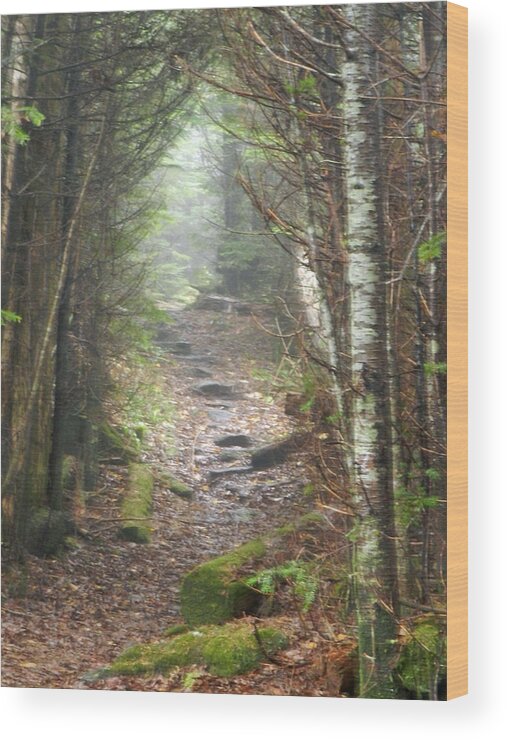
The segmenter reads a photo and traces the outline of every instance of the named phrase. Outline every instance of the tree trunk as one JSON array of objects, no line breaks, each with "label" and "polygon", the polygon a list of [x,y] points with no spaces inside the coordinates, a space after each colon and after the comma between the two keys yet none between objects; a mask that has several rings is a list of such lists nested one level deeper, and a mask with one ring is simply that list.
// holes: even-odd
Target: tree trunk
[{"label": "tree trunk", "polygon": [[353,488],[357,517],[351,538],[354,542],[355,603],[357,616],[361,696],[389,699],[395,692],[392,676],[398,596],[392,480],[391,437],[389,386],[385,371],[388,366],[385,285],[387,257],[384,244],[379,195],[379,177],[380,171],[378,119],[373,102],[366,98],[372,96],[372,84],[375,80],[375,63],[372,47],[355,28],[374,38],[379,21],[377,6],[342,6],[345,19],[352,26],[345,34],[347,57],[343,68],[345,133],[345,182],[347,205],[348,282],[350,291],[352,388]]}]

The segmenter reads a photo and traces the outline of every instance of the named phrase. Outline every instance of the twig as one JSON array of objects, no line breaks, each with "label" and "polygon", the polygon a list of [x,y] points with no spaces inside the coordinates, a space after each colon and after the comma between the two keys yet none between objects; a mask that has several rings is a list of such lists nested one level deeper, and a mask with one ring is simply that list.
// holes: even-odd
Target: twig
[{"label": "twig", "polygon": [[262,653],[267,660],[277,665],[282,666],[287,665],[283,662],[278,660],[268,653],[262,641],[262,639],[258,630],[256,622],[254,620],[253,624],[254,636],[259,647]]},{"label": "twig", "polygon": [[446,610],[440,609],[433,607],[423,605],[413,602],[405,600],[400,599],[399,603],[410,608],[418,610],[424,612],[429,613],[433,613],[444,616],[448,613]]}]

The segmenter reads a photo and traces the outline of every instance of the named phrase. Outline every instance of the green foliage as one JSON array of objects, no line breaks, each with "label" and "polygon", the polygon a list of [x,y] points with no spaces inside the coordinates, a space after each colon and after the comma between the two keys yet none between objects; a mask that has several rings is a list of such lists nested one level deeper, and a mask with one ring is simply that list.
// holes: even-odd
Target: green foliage
[{"label": "green foliage", "polygon": [[198,291],[190,286],[188,280],[188,272],[190,261],[189,256],[183,254],[173,249],[166,257],[167,261],[162,264],[158,264],[153,278],[155,293],[166,300],[168,299],[184,305],[191,303],[197,298]]},{"label": "green foliage", "polygon": [[[284,552],[286,538],[299,532],[314,531],[316,525],[323,525],[324,519],[320,513],[310,512],[295,521],[266,534],[262,539],[253,540],[226,554],[208,561],[198,566],[188,573],[183,580],[180,593],[181,613],[186,622],[193,627],[203,624],[218,624],[250,612],[259,605],[259,589],[255,589],[246,581],[268,552]],[[307,577],[295,567],[294,574],[297,581],[298,594],[304,602],[304,592],[312,590],[312,577],[309,570]],[[306,578],[307,586],[303,586]],[[302,563],[299,568],[305,568]]]},{"label": "green foliage", "polygon": [[22,125],[23,122],[28,122],[37,127],[40,127],[45,119],[45,116],[34,106],[24,106],[13,110],[9,107],[4,105],[1,109],[2,123],[2,139],[7,136],[13,139],[15,143],[24,146],[30,139],[29,135]]},{"label": "green foliage", "polygon": [[310,72],[294,84],[288,83],[284,83],[284,87],[287,93],[292,96],[298,96],[311,95],[315,93],[317,89],[316,79]]},{"label": "green foliage", "polygon": [[346,534],[346,538],[352,543],[356,543],[359,539],[361,532],[361,524],[359,521],[355,521],[351,527]]},{"label": "green foliage", "polygon": [[292,560],[279,565],[262,571],[247,579],[246,583],[255,588],[263,594],[272,598],[275,596],[277,589],[282,582],[290,585],[297,600],[303,611],[308,611],[315,599],[319,583],[311,564]]},{"label": "green foliage", "polygon": [[9,323],[18,323],[22,321],[22,317],[11,311],[3,309],[1,309],[1,325],[4,326]]},{"label": "green foliage", "polygon": [[445,675],[445,653],[446,649],[445,638],[441,626],[431,619],[424,619],[413,628],[406,643],[402,649],[396,671],[402,685],[407,689],[415,694],[419,700],[433,696],[439,679]]},{"label": "green foliage", "polygon": [[326,416],[325,420],[327,424],[334,426],[339,424],[341,420],[341,414],[338,410],[336,412],[330,415]]},{"label": "green foliage", "polygon": [[310,411],[315,402],[319,384],[317,379],[314,373],[302,373],[300,362],[284,355],[280,364],[275,372],[262,368],[253,367],[251,371],[251,376],[255,379],[263,381],[266,385],[266,391],[268,395],[275,395],[281,393],[295,393],[301,395],[301,403],[298,409],[303,413]]},{"label": "green foliage", "polygon": [[182,686],[185,691],[191,692],[195,683],[203,674],[202,670],[195,669],[187,672],[183,677]]},{"label": "green foliage", "polygon": [[440,258],[442,246],[446,239],[446,232],[439,232],[431,237],[427,241],[420,244],[418,248],[418,255],[419,261],[423,264],[435,259]]},{"label": "green foliage", "polygon": [[447,374],[447,363],[443,362],[425,362],[424,365],[424,371],[425,375],[429,376],[439,374]]},{"label": "green foliage", "polygon": [[440,475],[439,471],[433,468],[429,468],[425,470],[425,474],[427,478],[431,481],[435,482],[439,480],[441,476]]},{"label": "green foliage", "polygon": [[272,234],[275,235],[291,236],[292,235],[292,231],[288,229],[284,228],[281,227],[276,224],[270,224],[269,229]]},{"label": "green foliage", "polygon": [[314,495],[315,487],[313,483],[309,483],[305,485],[303,489],[303,496],[310,498]]},{"label": "green foliage", "polygon": [[[435,508],[438,504],[439,500],[437,496],[432,495],[428,496],[421,487],[417,487],[415,491],[411,491],[404,487],[400,487],[396,489],[394,494],[397,518],[401,526],[406,527],[412,524],[420,521],[421,514],[425,511]],[[427,470],[426,473],[431,480],[436,480],[434,474],[438,475],[438,471],[433,471],[433,469],[428,469],[432,471],[429,475]]]},{"label": "green foliage", "polygon": [[316,378],[313,374],[305,373],[302,377],[303,395],[305,399],[300,406],[300,410],[303,414],[311,410],[315,402],[316,396],[318,390]]}]

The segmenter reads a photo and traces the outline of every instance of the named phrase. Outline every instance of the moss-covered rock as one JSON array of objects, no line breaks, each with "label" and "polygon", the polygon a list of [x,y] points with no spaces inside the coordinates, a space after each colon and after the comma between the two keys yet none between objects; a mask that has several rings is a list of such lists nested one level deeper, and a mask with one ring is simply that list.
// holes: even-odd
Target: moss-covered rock
[{"label": "moss-covered rock", "polygon": [[266,545],[260,540],[254,540],[223,556],[214,559],[194,568],[183,580],[180,595],[180,604],[182,616],[189,625],[194,626],[205,624],[220,624],[246,613],[250,613],[259,601],[259,596],[257,592],[237,578],[242,567],[259,561],[266,552]]},{"label": "moss-covered rock", "polygon": [[172,625],[163,632],[166,637],[172,637],[189,632],[190,629],[188,625],[179,623],[180,624]]},{"label": "moss-covered rock", "polygon": [[192,500],[193,496],[193,491],[187,484],[168,473],[163,473],[158,476],[158,480],[161,486],[168,489],[173,493],[182,498],[188,500]]},{"label": "moss-covered rock", "polygon": [[297,532],[303,532],[323,525],[325,521],[321,515],[312,513],[304,516],[294,522],[271,532],[263,538],[253,540],[224,555],[199,565],[184,577],[180,593],[181,614],[186,622],[193,627],[205,624],[221,624],[244,614],[254,613],[260,606],[263,597],[258,590],[248,585],[245,580],[250,578],[260,569],[265,556],[285,551],[287,538]]},{"label": "moss-covered rock", "polygon": [[255,667],[268,656],[287,646],[287,638],[281,631],[271,626],[259,628],[256,636],[251,625],[240,621],[236,621],[223,626],[208,626],[153,644],[138,645],[128,649],[115,660],[109,669],[112,674],[127,675],[166,674],[175,668],[191,665],[202,665],[211,673],[218,676],[230,676],[247,672]]},{"label": "moss-covered rock", "polygon": [[99,427],[98,444],[99,454],[102,459],[117,461],[125,464],[131,462],[136,461],[139,457],[140,446],[139,441],[135,435],[126,434],[125,430],[115,427],[107,422],[103,422]]},{"label": "moss-covered rock", "polygon": [[433,698],[436,694],[438,685],[445,682],[446,670],[446,643],[443,628],[434,618],[423,618],[412,628],[402,649],[396,671],[400,684],[417,699]]},{"label": "moss-covered rock", "polygon": [[150,516],[152,508],[153,476],[148,466],[140,463],[132,463],[129,467],[129,478],[128,489],[123,500],[121,508],[122,524],[120,530],[120,538],[142,544],[149,543],[151,536]]},{"label": "moss-covered rock", "polygon": [[65,538],[72,530],[72,525],[67,515],[61,511],[56,511],[45,507],[41,507],[34,510],[30,518],[27,533],[27,548],[30,553],[40,557],[57,554],[62,548],[65,542]]}]

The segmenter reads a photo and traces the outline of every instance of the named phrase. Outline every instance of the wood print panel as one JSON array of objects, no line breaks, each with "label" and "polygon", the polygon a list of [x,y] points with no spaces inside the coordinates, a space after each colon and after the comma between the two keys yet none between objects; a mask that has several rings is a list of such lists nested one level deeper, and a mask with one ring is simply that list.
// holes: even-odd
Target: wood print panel
[{"label": "wood print panel", "polygon": [[8,686],[347,697],[440,701],[466,692],[466,10],[438,2],[366,3],[289,6],[28,14],[2,16],[2,444],[3,682]]},{"label": "wood print panel", "polygon": [[449,262],[448,295],[448,357],[449,375],[448,400],[448,623],[448,698],[452,699],[468,692],[468,594],[467,581],[468,577],[467,470],[468,461],[467,438],[468,410],[467,404],[468,340],[467,310],[468,306],[467,262],[468,214],[468,147],[467,124],[468,54],[467,8],[448,3],[448,202]]}]

